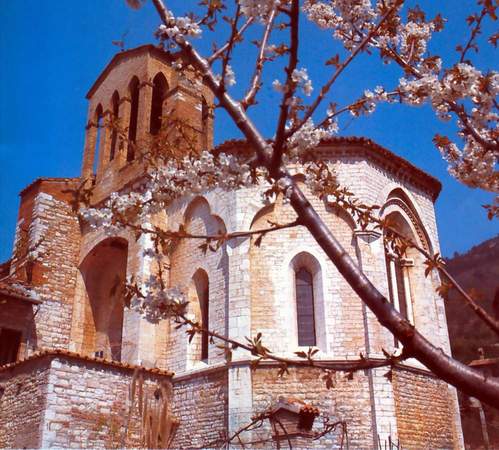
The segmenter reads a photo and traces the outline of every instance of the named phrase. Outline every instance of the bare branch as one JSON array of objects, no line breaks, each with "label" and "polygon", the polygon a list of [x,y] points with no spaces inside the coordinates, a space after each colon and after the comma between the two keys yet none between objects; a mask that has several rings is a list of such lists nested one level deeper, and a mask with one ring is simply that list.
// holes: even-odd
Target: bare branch
[{"label": "bare branch", "polygon": [[281,101],[280,110],[276,131],[276,137],[274,143],[274,152],[271,166],[268,167],[271,173],[274,174],[280,169],[285,144],[286,126],[289,114],[289,103],[296,89],[296,84],[293,80],[293,73],[297,66],[298,61],[299,33],[299,4],[298,0],[292,0],[292,4],[290,14],[291,21],[290,26],[290,46],[289,53],[290,53],[288,65],[286,69],[287,79],[285,84],[286,88]]},{"label": "bare branch", "polygon": [[250,87],[248,91],[241,102],[242,107],[246,110],[251,105],[255,103],[255,97],[261,85],[261,77],[263,70],[265,59],[265,53],[267,45],[273,26],[276,15],[276,8],[274,7],[270,13],[264,31],[263,37],[260,43],[258,57],[255,66],[255,70],[251,82]]},{"label": "bare branch", "polygon": [[[223,46],[218,49],[208,58],[207,57],[207,62],[211,65],[226,52],[230,45],[230,42],[226,42]],[[234,37],[234,41],[236,42],[242,38],[242,36],[248,27],[254,22],[254,18],[250,16],[237,32]]]}]

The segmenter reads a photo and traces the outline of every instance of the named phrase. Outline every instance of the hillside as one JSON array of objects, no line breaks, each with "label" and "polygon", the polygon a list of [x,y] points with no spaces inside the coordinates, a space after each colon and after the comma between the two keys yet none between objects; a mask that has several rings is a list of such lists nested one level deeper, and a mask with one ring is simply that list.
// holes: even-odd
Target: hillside
[{"label": "hillside", "polygon": [[[468,292],[488,311],[492,314],[492,304],[496,290],[499,289],[499,235],[472,248],[466,253],[462,255],[455,254],[453,258],[447,260],[447,267],[449,271],[464,288]],[[477,352],[479,347],[496,342],[498,339],[466,305],[455,291],[451,291],[446,302],[446,311],[453,356],[466,363],[478,358]]]},{"label": "hillside", "polygon": [[[462,255],[456,255],[447,261],[447,269],[467,291],[472,293],[473,297],[490,312],[492,312],[492,303],[499,287],[499,235],[474,247]],[[452,290],[446,303],[446,310],[450,337],[453,356],[466,363],[479,358],[478,348],[499,341],[497,337],[466,305],[454,290]],[[466,448],[477,450],[485,449],[482,433],[482,428],[477,409],[472,407],[466,396],[459,395],[463,430]],[[499,411],[483,404],[487,430],[490,442],[490,448],[499,448]],[[498,356],[487,351],[486,356]]]}]

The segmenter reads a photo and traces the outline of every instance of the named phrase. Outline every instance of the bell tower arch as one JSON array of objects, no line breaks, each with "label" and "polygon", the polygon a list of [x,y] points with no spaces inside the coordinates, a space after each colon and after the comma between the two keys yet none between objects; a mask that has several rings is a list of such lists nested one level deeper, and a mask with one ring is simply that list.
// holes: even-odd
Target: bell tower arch
[{"label": "bell tower arch", "polygon": [[[86,96],[89,102],[82,170],[82,178],[91,181],[94,186],[94,201],[98,202],[106,198],[111,192],[118,191],[144,173],[143,154],[152,148],[161,149],[167,142],[169,148],[174,148],[174,153],[179,154],[211,148],[213,144],[213,94],[191,70],[175,68],[184,61],[182,53],[169,53],[151,45],[144,45],[115,55],[91,87]],[[102,111],[97,121],[95,113],[100,104]],[[182,133],[174,131],[182,126]]]}]

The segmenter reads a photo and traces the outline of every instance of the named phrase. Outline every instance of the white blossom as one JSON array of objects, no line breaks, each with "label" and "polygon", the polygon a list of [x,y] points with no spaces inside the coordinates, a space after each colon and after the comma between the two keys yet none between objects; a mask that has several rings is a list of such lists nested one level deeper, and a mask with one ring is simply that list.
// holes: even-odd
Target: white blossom
[{"label": "white blossom", "polygon": [[336,123],[328,128],[316,127],[311,118],[310,118],[288,139],[287,146],[289,153],[288,155],[291,159],[299,157],[304,151],[316,147],[322,139],[329,137],[337,131]]},{"label": "white blossom", "polygon": [[176,42],[181,42],[185,41],[185,37],[195,38],[199,38],[202,33],[200,26],[189,17],[174,17],[171,13],[167,20],[167,25],[161,24],[158,28],[156,35],[161,39],[169,39]]},{"label": "white blossom", "polygon": [[310,96],[313,90],[312,82],[309,78],[308,73],[306,68],[299,69],[294,69],[291,79],[292,77],[293,82],[297,84],[297,86],[301,87],[303,91],[306,96]]},{"label": "white blossom", "polygon": [[259,19],[260,21],[264,21],[265,17],[269,14],[271,10],[281,4],[281,0],[239,0],[239,6],[240,4],[242,14],[248,17],[253,17]]}]

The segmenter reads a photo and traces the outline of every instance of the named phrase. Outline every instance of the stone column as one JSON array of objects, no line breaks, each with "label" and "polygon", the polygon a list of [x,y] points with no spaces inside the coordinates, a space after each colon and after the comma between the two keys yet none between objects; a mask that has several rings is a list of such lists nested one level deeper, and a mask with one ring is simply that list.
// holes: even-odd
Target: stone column
[{"label": "stone column", "polygon": [[[382,444],[390,438],[396,442],[398,433],[393,388],[391,382],[384,376],[388,369],[382,368],[368,371],[371,402],[371,411],[373,426],[373,442],[374,448],[378,448],[378,438]],[[379,232],[372,230],[358,230],[354,232],[358,259],[360,267],[364,273],[384,296],[388,296],[388,287],[383,240]],[[390,332],[383,328],[373,313],[363,303],[366,346],[367,357],[383,357],[382,348],[390,351],[393,347],[394,341]]]},{"label": "stone column", "polygon": [[122,167],[127,164],[128,134],[128,130],[129,126],[131,110],[131,105],[130,96],[120,98],[119,117],[119,123],[125,137],[124,142],[122,138],[118,138],[118,143],[115,156],[116,163],[118,167]]},{"label": "stone column", "polygon": [[153,84],[148,81],[140,83],[138,113],[137,136],[136,140],[137,142],[137,151],[141,152],[148,141],[150,127],[151,109],[152,104]]},{"label": "stone column", "polygon": [[[249,238],[242,238],[231,241],[227,247],[229,271],[228,296],[229,300],[228,313],[228,337],[244,343],[246,337],[251,335],[251,308],[250,285],[250,265],[249,252],[250,242]],[[247,361],[250,356],[246,351],[238,349],[233,352],[233,366],[229,368],[228,379],[228,412],[229,418],[228,433],[231,434],[250,422],[252,414],[252,385],[251,370],[249,365],[241,362],[239,366],[237,361]],[[237,226],[242,227],[241,221],[237,221]]]},{"label": "stone column", "polygon": [[93,175],[93,165],[95,154],[95,149],[97,133],[97,129],[94,123],[90,119],[86,127],[84,150],[82,169],[82,179],[90,179]]},{"label": "stone column", "polygon": [[103,177],[106,167],[109,161],[110,139],[110,131],[108,127],[108,115],[104,113],[104,116],[101,120],[100,133],[100,137],[98,153],[98,166],[96,170],[96,177],[97,183]]}]

